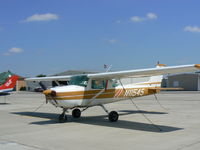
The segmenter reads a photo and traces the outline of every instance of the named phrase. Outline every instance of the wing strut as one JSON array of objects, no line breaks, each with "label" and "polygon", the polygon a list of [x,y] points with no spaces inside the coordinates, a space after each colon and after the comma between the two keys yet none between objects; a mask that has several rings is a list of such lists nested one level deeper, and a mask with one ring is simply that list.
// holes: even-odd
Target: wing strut
[{"label": "wing strut", "polygon": [[107,90],[108,86],[108,80],[106,80],[106,82],[105,89],[104,87],[101,91],[91,98],[87,105],[91,104],[95,99],[105,91]]},{"label": "wing strut", "polygon": [[154,96],[156,101],[160,106],[162,108],[166,111],[170,110],[166,108],[161,104],[156,95],[156,93],[154,93]]},{"label": "wing strut", "polygon": [[93,97],[91,98],[87,105],[90,105],[97,97],[103,93],[106,89],[105,88],[103,89]]},{"label": "wing strut", "polygon": [[[150,120],[140,109],[136,104],[135,102],[134,104],[133,97],[129,97],[129,98],[132,103],[136,108],[144,117],[145,119],[151,123],[154,127],[160,131],[162,131],[162,129],[160,127],[153,123],[154,122]],[[119,81],[124,91],[126,91],[120,79],[119,80]]]},{"label": "wing strut", "polygon": [[92,97],[88,103],[86,104],[89,105],[80,112],[82,112],[86,110],[90,107],[92,106],[89,106],[96,98],[97,97],[105,91],[106,89],[105,88],[103,89],[93,97]]}]

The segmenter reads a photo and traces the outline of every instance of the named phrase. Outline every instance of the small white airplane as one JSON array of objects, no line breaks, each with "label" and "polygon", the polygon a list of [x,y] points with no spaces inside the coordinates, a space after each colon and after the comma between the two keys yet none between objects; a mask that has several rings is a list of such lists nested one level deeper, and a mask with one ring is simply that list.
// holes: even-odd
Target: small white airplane
[{"label": "small white airplane", "polygon": [[[166,67],[166,65],[158,64],[156,68],[141,69],[135,70],[131,70],[112,72],[108,72],[92,74],[77,75],[69,76],[54,76],[50,77],[28,78],[25,80],[30,81],[39,81],[41,85],[44,89],[44,94],[46,98],[46,101],[51,103],[56,107],[60,107],[63,109],[63,113],[59,117],[59,122],[63,122],[68,119],[65,114],[68,109],[73,109],[72,114],[73,118],[78,118],[81,116],[81,112],[85,110],[90,107],[97,106],[101,106],[105,111],[108,115],[109,120],[112,122],[116,122],[118,119],[118,112],[114,111],[109,112],[104,106],[104,104],[125,100],[132,98],[155,94],[165,88],[161,88],[161,83],[164,74],[179,73],[188,72],[192,72],[200,70],[200,64],[184,65]],[[59,86],[48,89],[45,88],[41,81],[55,81],[59,85],[58,81],[69,81],[69,84],[65,86]],[[139,78],[146,77],[150,77],[147,82],[142,82],[134,83],[123,85],[121,80],[125,78]]]}]

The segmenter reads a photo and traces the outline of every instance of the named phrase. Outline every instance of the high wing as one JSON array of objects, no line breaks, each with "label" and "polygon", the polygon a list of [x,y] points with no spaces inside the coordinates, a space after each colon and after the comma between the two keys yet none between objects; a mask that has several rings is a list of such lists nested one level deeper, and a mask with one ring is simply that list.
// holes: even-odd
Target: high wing
[{"label": "high wing", "polygon": [[113,72],[109,72],[93,74],[89,74],[88,77],[91,78],[101,78],[110,79],[117,78],[115,79],[130,77],[140,77],[151,76],[167,74],[179,73],[188,72],[193,72],[199,70],[200,70],[200,64],[194,64],[190,65],[186,65],[172,66],[168,67],[152,68],[145,69],[131,70],[123,71]]},{"label": "high wing", "polygon": [[42,77],[30,78],[24,79],[27,81],[67,81],[73,76],[52,76],[50,77]]},{"label": "high wing", "polygon": [[[193,64],[189,65],[185,65],[173,66],[156,68],[140,69],[134,70],[120,71],[114,72],[110,72],[91,74],[86,75],[88,76],[90,78],[97,79],[95,78],[113,79],[113,78],[117,79],[131,77],[138,77],[153,76],[167,74],[181,73],[186,72],[190,72],[199,71],[200,69],[200,64]],[[31,78],[27,78],[26,81],[65,81],[69,80],[72,76],[54,76],[50,77],[43,77]],[[75,75],[73,76],[78,76],[76,75]],[[83,74],[85,75],[87,74]]]}]

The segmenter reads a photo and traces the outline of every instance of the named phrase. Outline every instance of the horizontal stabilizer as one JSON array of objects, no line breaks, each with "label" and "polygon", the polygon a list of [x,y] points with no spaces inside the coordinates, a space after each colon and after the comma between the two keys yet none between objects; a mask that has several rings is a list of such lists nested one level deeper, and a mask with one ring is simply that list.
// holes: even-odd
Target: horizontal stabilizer
[{"label": "horizontal stabilizer", "polygon": [[174,87],[169,88],[165,88],[155,87],[150,88],[152,87],[148,88],[148,89],[157,90],[183,90],[185,89],[180,87],[178,88],[172,88]]}]

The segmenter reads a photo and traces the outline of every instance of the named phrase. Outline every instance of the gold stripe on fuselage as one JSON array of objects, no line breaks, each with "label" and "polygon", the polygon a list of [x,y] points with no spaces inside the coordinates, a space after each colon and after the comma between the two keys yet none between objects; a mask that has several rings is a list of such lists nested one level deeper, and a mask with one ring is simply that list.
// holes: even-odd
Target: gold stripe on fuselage
[{"label": "gold stripe on fuselage", "polygon": [[[94,99],[98,99],[115,98],[123,98],[136,97],[149,95],[157,92],[159,91],[155,89],[143,88],[129,88],[125,89],[108,89],[106,90]],[[90,91],[85,91],[67,92],[63,92],[57,93],[56,97],[54,97],[54,100],[69,100],[92,99],[96,95],[102,90],[88,90]],[[48,96],[46,96],[48,100],[51,100],[52,98]]]}]

